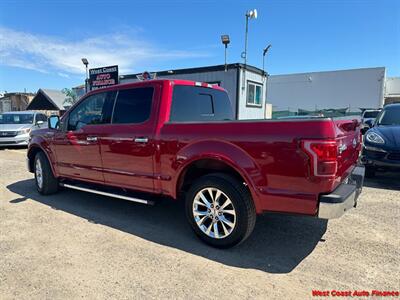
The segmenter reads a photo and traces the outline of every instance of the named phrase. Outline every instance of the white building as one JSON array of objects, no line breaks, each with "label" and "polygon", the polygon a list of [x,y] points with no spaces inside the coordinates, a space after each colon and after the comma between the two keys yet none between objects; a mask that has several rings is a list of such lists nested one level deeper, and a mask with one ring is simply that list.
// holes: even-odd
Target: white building
[{"label": "white building", "polygon": [[400,103],[400,77],[388,77],[385,82],[385,104],[394,103]]},{"label": "white building", "polygon": [[399,78],[386,78],[386,71],[385,67],[377,67],[375,68],[368,68],[344,70],[278,75],[273,75],[268,78],[268,87],[267,102],[272,104],[274,112],[281,111],[290,111],[295,112],[300,109],[313,111],[323,109],[333,109],[348,108],[348,112],[360,112],[360,108],[380,108],[387,102],[386,99],[391,97],[393,101],[399,100],[400,94],[400,89]]}]

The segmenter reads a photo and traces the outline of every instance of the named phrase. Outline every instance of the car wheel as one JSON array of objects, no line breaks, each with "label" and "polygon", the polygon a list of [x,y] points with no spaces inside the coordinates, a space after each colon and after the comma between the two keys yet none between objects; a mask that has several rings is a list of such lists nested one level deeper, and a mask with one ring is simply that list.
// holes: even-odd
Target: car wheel
[{"label": "car wheel", "polygon": [[186,195],[186,213],[188,220],[197,236],[209,245],[220,248],[228,248],[243,242],[250,235],[254,228],[256,220],[256,213],[254,204],[250,194],[243,184],[243,183],[228,175],[219,173],[214,173],[200,178],[193,183]]},{"label": "car wheel", "polygon": [[38,192],[43,195],[47,195],[55,193],[58,191],[58,180],[54,176],[47,158],[43,152],[38,152],[35,157],[34,166],[35,181]]},{"label": "car wheel", "polygon": [[375,176],[375,172],[376,172],[375,168],[371,166],[366,166],[365,171],[365,176],[368,178],[373,178]]}]

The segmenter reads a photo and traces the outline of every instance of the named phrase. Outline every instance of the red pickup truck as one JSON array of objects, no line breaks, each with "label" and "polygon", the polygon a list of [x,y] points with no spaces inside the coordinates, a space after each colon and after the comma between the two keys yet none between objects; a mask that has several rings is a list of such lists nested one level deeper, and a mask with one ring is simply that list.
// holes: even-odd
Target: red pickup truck
[{"label": "red pickup truck", "polygon": [[216,247],[228,247],[238,244],[249,236],[255,225],[256,215],[265,212],[276,212],[314,216],[327,219],[340,217],[345,211],[356,205],[364,180],[364,168],[357,165],[360,148],[360,123],[356,120],[334,120],[327,118],[292,120],[234,120],[230,101],[225,90],[220,87],[198,82],[179,80],[151,80],[129,84],[123,84],[90,92],[60,118],[53,116],[49,118],[48,128],[34,131],[31,135],[27,156],[28,170],[34,173],[37,190],[45,195],[57,192],[60,186],[148,204],[152,203],[155,194],[185,201],[187,218],[195,233],[205,242]]}]

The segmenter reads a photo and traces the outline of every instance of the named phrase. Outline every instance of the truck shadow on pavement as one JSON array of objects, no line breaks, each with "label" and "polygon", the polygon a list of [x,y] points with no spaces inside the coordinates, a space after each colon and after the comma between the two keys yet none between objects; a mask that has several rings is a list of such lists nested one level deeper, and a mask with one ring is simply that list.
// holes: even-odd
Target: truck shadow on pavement
[{"label": "truck shadow on pavement", "polygon": [[6,187],[20,196],[9,202],[19,206],[25,201],[31,199],[51,207],[86,219],[90,222],[105,225],[162,245],[175,248],[230,266],[255,269],[270,273],[289,273],[300,264],[302,260],[308,256],[322,239],[327,227],[327,221],[316,218],[273,214],[266,214],[258,217],[254,233],[242,244],[230,249],[221,250],[210,247],[201,242],[193,233],[184,215],[184,208],[181,202],[175,202],[167,199],[157,202],[155,206],[148,206],[117,199],[71,190],[63,190],[57,194],[49,196],[42,196],[35,191],[33,179],[16,182]]}]

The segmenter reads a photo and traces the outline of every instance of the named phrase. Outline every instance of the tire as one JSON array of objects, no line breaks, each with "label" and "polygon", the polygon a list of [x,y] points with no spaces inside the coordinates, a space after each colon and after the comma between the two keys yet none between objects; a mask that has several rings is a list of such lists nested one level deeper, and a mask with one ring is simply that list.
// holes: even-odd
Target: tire
[{"label": "tire", "polygon": [[[186,195],[186,199],[185,203],[186,209],[186,215],[189,222],[196,235],[204,242],[214,247],[221,248],[227,248],[232,247],[242,242],[248,238],[252,232],[254,228],[256,220],[256,213],[254,203],[250,194],[243,184],[243,183],[228,175],[220,173],[213,173],[200,178],[193,183]],[[207,201],[202,200],[204,196]]]},{"label": "tire", "polygon": [[367,178],[371,178],[375,177],[375,173],[376,171],[374,167],[370,166],[366,166],[365,171],[365,175]]},{"label": "tire", "polygon": [[43,195],[48,195],[53,194],[57,192],[59,186],[57,178],[55,178],[47,158],[43,152],[38,152],[35,157],[34,164],[35,183],[38,192]]}]

